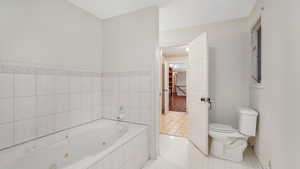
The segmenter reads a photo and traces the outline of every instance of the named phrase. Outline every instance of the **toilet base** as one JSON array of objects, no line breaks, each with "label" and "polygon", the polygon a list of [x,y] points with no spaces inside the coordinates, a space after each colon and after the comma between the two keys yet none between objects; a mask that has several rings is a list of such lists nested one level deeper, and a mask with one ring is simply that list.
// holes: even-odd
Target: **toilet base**
[{"label": "toilet base", "polygon": [[210,154],[218,158],[224,159],[232,161],[239,162],[243,161],[243,153],[247,146],[247,141],[243,139],[235,140],[234,142],[228,143],[224,143],[216,139],[212,139],[210,151]]}]

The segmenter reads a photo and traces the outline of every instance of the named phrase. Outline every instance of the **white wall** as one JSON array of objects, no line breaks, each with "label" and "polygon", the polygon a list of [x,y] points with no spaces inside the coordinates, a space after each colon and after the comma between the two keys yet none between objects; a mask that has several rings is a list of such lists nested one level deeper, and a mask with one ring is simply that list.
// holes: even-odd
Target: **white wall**
[{"label": "white wall", "polygon": [[105,20],[104,20],[103,24],[104,34],[104,54],[103,63],[105,63],[103,66],[103,72],[121,72],[125,71],[148,70],[152,70],[153,66],[153,56],[157,55],[157,43],[153,43],[158,41],[158,23],[156,23],[158,19],[158,13],[156,8],[152,7],[135,12]]},{"label": "white wall", "polygon": [[[185,86],[186,86],[186,80],[187,82],[186,76],[186,72],[184,71],[180,71],[182,72],[177,72],[176,75],[176,85]],[[180,96],[186,96],[186,87],[182,88],[184,92],[183,92],[180,90],[176,88],[177,95]]]},{"label": "white wall", "polygon": [[286,130],[287,134],[285,143],[288,147],[286,153],[288,161],[286,161],[288,168],[294,168],[299,165],[299,159],[300,145],[298,144],[300,141],[300,136],[299,131],[300,125],[299,121],[300,117],[299,110],[300,83],[299,72],[300,74],[300,65],[299,67],[300,59],[299,57],[300,53],[299,49],[300,39],[299,41],[300,33],[300,22],[299,24],[300,9],[299,11],[300,2],[295,0],[290,0],[288,4],[289,5],[287,9],[288,12],[289,24],[293,26],[288,27],[289,29],[289,39],[288,41],[291,45],[289,50],[290,52],[290,56],[288,62],[288,99],[289,97],[288,104],[288,113],[286,125]]},{"label": "white wall", "polygon": [[249,77],[248,73],[249,71],[248,67],[249,45],[249,40],[247,26],[247,19],[246,18],[215,24],[204,25],[188,28],[162,32],[160,34],[160,45],[163,46],[184,45],[189,43],[203,32],[208,32],[209,45],[210,51],[210,90],[212,99],[216,101],[216,105],[211,114],[211,120],[222,123],[226,123],[237,127],[238,117],[235,108],[237,106],[249,105]]},{"label": "white wall", "polygon": [[[260,112],[258,131],[257,142],[255,149],[257,154],[265,167],[270,161],[273,169],[292,168],[297,168],[299,158],[300,146],[298,145],[300,138],[298,130],[300,126],[298,120],[300,119],[298,101],[299,103],[300,81],[299,74],[300,70],[299,65],[299,40],[300,32],[298,19],[299,15],[299,2],[291,0],[283,1],[264,0],[258,2],[250,17],[250,27],[255,21],[261,12],[262,20],[262,82],[263,88],[251,88],[251,105]],[[261,6],[264,6],[264,10],[260,12]]]},{"label": "white wall", "polygon": [[122,106],[123,111],[127,112],[126,121],[150,125],[150,135],[152,140],[150,142],[152,148],[151,150],[152,156],[154,153],[154,148],[155,144],[154,131],[156,131],[154,123],[154,117],[158,110],[159,99],[158,90],[159,84],[158,80],[159,62],[159,46],[158,44],[159,28],[158,24],[159,20],[157,7],[150,7],[134,12],[111,18],[103,21],[104,48],[103,63],[103,117],[115,120]]},{"label": "white wall", "polygon": [[74,6],[65,0],[28,0],[24,1],[14,0],[2,0],[0,4],[0,38],[0,62],[16,62],[30,64],[36,64],[45,65],[68,68],[80,68],[92,71],[101,72],[102,42],[102,24],[101,20]]}]

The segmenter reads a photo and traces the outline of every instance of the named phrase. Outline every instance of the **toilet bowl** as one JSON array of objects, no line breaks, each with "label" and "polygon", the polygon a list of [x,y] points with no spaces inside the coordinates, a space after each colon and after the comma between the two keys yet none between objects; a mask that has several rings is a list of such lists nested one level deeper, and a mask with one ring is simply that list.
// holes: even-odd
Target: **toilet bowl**
[{"label": "toilet bowl", "polygon": [[238,109],[239,115],[239,129],[236,129],[228,125],[213,123],[209,125],[209,136],[211,137],[210,154],[216,157],[233,161],[239,162],[243,160],[243,153],[247,146],[247,141],[250,136],[255,136],[256,130],[256,121],[258,114],[257,112],[247,107],[243,107]]},{"label": "toilet bowl", "polygon": [[247,141],[248,137],[240,133],[239,132],[239,131],[235,129],[230,126],[214,123],[215,124],[210,124],[209,129],[209,136],[212,138],[210,152],[213,156],[220,158],[238,162],[243,160],[243,153],[247,146]]}]

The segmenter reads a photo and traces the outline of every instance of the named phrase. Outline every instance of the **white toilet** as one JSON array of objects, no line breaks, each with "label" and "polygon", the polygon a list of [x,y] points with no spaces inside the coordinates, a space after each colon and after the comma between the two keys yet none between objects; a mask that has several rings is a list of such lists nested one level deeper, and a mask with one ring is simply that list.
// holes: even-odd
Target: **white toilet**
[{"label": "white toilet", "polygon": [[237,130],[230,126],[221,124],[213,123],[209,125],[209,136],[212,138],[211,143],[210,151],[211,155],[216,157],[233,161],[239,162],[243,160],[243,153],[247,146],[247,141],[250,136],[255,136],[256,132],[256,126],[258,113],[254,110],[247,107],[238,108],[239,118],[239,129]]}]

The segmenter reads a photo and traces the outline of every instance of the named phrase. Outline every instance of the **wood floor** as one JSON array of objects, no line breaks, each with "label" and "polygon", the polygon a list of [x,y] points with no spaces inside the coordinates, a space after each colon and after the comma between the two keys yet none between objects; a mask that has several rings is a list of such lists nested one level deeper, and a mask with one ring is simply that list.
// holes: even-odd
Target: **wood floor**
[{"label": "wood floor", "polygon": [[169,110],[171,111],[182,112],[186,112],[186,96],[179,96],[173,95],[175,96],[170,96],[169,99]]},{"label": "wood floor", "polygon": [[178,112],[170,111],[169,113],[163,114],[161,115],[160,120],[160,132],[163,134],[171,135],[173,136],[186,137],[187,135],[187,113],[185,112]]}]

